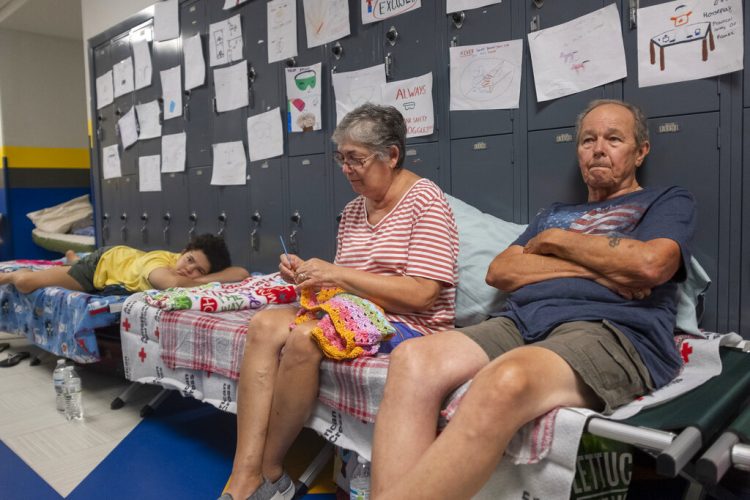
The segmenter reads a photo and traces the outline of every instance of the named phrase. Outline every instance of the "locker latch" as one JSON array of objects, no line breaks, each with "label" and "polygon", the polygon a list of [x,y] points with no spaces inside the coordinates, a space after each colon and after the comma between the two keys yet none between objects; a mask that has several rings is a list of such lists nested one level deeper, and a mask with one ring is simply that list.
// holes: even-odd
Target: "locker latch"
[{"label": "locker latch", "polygon": [[399,36],[398,32],[395,27],[396,26],[391,26],[389,30],[386,32],[385,36],[387,43],[388,43],[392,46],[394,46]]},{"label": "locker latch", "polygon": [[333,45],[331,50],[336,60],[338,60],[342,57],[343,53],[343,46],[339,43],[341,42],[335,41],[337,42]]},{"label": "locker latch", "polygon": [[140,217],[142,224],[140,231],[144,238],[146,236],[148,220],[149,216],[148,216],[147,212],[143,212]]},{"label": "locker latch", "polygon": [[637,28],[637,11],[639,8],[639,0],[629,0],[629,24],[631,30]]},{"label": "locker latch", "polygon": [[197,217],[198,219],[197,213],[194,211],[190,213],[189,218],[190,225],[188,233],[188,240],[193,242],[195,235],[197,223]]},{"label": "locker latch", "polygon": [[293,253],[298,254],[299,252],[299,247],[297,238],[298,230],[301,224],[302,216],[299,210],[295,210],[290,218],[291,222],[296,225],[290,234],[289,238],[291,249]]},{"label": "locker latch", "polygon": [[257,74],[255,69],[251,64],[248,70],[248,80],[249,102],[249,107],[255,109],[254,92],[254,82],[256,78]]},{"label": "locker latch", "polygon": [[222,236],[225,229],[225,225],[227,220],[227,215],[225,211],[223,211],[219,214],[218,219],[219,222],[217,236],[221,237]]},{"label": "locker latch", "polygon": [[191,95],[191,90],[185,90],[184,93],[185,98],[184,103],[183,119],[186,121],[190,121],[189,112],[189,107]]},{"label": "locker latch", "polygon": [[460,12],[455,12],[451,14],[451,19],[453,24],[456,29],[461,29],[463,25],[466,16],[465,15],[464,11],[458,11]]},{"label": "locker latch", "polygon": [[260,223],[262,218],[260,213],[257,210],[251,215],[251,219],[253,223],[252,230],[250,234],[251,245],[251,249],[255,251],[259,250],[259,238],[257,234]]},{"label": "locker latch", "polygon": [[120,216],[122,223],[120,230],[121,234],[121,238],[123,241],[127,239],[127,222],[128,216],[126,212],[123,212]]},{"label": "locker latch", "polygon": [[102,216],[102,236],[104,241],[109,240],[109,220],[110,216],[106,211]]},{"label": "locker latch", "polygon": [[163,230],[163,240],[165,243],[169,243],[169,229],[171,221],[171,214],[168,210],[163,216],[163,219],[165,223]]}]

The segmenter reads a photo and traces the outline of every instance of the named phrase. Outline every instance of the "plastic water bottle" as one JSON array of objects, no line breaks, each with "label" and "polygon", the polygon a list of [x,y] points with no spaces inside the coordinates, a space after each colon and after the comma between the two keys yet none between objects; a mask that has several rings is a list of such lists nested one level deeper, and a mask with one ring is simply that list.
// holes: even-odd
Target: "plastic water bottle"
[{"label": "plastic water bottle", "polygon": [[57,364],[53,372],[52,376],[54,388],[56,395],[56,407],[58,412],[64,412],[65,410],[63,393],[64,375],[64,371],[66,364],[66,359],[58,359]]},{"label": "plastic water bottle", "polygon": [[75,371],[73,366],[66,366],[64,370],[64,381],[63,388],[65,415],[67,420],[83,420],[83,415],[81,384],[81,380]]},{"label": "plastic water bottle", "polygon": [[369,500],[370,496],[370,463],[363,457],[358,455],[357,458],[358,462],[352,474],[350,481],[350,500]]}]

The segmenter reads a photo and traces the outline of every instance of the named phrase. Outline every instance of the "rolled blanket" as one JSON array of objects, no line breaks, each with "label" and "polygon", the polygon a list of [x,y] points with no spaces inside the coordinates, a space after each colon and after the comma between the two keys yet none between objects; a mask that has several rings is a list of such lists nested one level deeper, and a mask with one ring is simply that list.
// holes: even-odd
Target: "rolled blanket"
[{"label": "rolled blanket", "polygon": [[211,312],[233,311],[247,309],[257,309],[268,304],[285,304],[293,302],[297,299],[296,288],[282,280],[278,272],[268,275],[250,277],[238,283],[212,283],[191,288],[172,288],[165,290],[151,290],[144,292],[144,300],[151,306],[166,310],[183,310],[188,309]]},{"label": "rolled blanket", "polygon": [[292,327],[307,321],[319,320],[311,333],[325,355],[330,358],[341,360],[373,355],[377,353],[381,341],[389,339],[396,331],[385,316],[383,309],[370,301],[346,292],[340,288],[324,288],[317,292],[307,289],[303,290],[300,300],[302,307],[298,312]]}]

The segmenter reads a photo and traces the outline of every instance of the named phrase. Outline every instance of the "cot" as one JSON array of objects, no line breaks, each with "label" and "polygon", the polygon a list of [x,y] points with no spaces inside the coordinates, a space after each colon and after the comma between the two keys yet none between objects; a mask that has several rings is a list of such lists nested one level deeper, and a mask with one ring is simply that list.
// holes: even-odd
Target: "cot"
[{"label": "cot", "polygon": [[[127,297],[122,295],[101,296],[72,291],[56,287],[40,289],[28,294],[22,294],[11,285],[1,285],[0,290],[0,330],[25,335],[32,343],[53,354],[65,357],[79,363],[93,363],[101,361],[102,357],[97,339],[97,333],[117,325],[119,321],[119,309]],[[0,263],[0,272],[8,272],[22,268],[28,268],[34,270],[43,269],[62,264],[62,260],[46,261],[15,260]]]}]

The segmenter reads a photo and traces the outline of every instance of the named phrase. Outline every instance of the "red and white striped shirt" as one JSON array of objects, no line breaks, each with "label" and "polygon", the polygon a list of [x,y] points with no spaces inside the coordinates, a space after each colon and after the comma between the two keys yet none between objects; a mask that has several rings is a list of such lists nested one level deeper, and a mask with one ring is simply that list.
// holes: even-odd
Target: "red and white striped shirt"
[{"label": "red and white striped shirt", "polygon": [[429,179],[420,179],[412,186],[391,211],[374,226],[368,222],[364,196],[359,196],[346,205],[339,226],[335,264],[385,276],[401,276],[406,275],[431,279],[441,282],[441,290],[438,298],[429,309],[408,314],[385,313],[389,320],[404,323],[422,334],[428,334],[453,327],[455,316],[455,286],[457,282],[457,260],[459,245],[457,229],[452,211],[441,189]]}]

